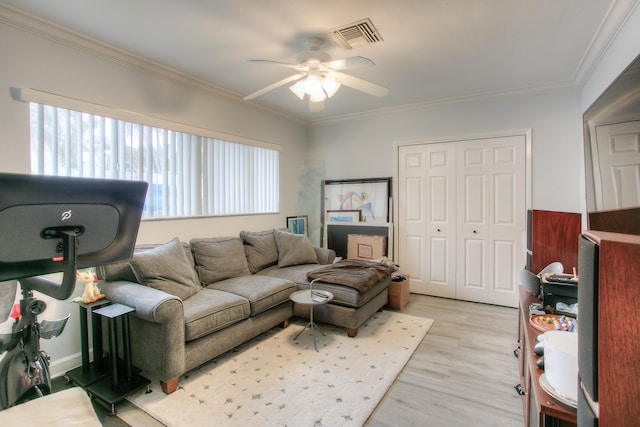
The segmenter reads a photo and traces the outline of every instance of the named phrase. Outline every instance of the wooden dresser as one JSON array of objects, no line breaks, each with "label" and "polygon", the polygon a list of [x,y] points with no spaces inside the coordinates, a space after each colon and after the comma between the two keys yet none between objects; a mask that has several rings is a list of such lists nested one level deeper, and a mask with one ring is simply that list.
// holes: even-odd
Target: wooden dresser
[{"label": "wooden dresser", "polygon": [[550,427],[548,426],[567,427],[577,425],[577,410],[560,402],[546,392],[539,383],[539,378],[545,372],[536,365],[537,355],[532,351],[537,341],[537,337],[541,332],[534,328],[529,322],[529,304],[539,302],[538,298],[533,296],[521,286],[519,286],[518,346],[515,351],[519,360],[520,382],[518,389],[522,396],[524,420],[525,426]]}]

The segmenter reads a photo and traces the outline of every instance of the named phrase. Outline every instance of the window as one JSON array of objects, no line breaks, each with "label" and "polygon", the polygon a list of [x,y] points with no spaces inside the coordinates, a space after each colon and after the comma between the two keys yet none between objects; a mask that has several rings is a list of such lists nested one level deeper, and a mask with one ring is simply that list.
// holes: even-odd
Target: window
[{"label": "window", "polygon": [[130,122],[31,102],[30,106],[31,146],[31,170],[35,174],[138,180],[148,181],[149,186],[143,218],[159,218],[276,213],[279,208],[279,150],[248,145]]}]

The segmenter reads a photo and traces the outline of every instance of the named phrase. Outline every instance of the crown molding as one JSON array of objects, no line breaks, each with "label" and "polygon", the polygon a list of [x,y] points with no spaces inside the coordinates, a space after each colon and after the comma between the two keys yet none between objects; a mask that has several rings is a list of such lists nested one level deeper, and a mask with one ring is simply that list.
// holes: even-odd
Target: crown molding
[{"label": "crown molding", "polygon": [[460,97],[442,98],[418,103],[408,104],[387,108],[329,117],[309,121],[310,127],[353,120],[419,110],[431,107],[438,106],[479,102],[495,99],[516,97],[551,92],[575,90],[579,89],[579,85],[574,81],[559,82],[527,87],[502,90],[482,93]]},{"label": "crown molding", "polygon": [[299,118],[256,102],[248,103],[242,99],[241,95],[229,90],[189,75],[158,63],[107,44],[19,10],[10,6],[0,4],[0,22],[50,41],[122,66],[154,74],[170,80],[186,84],[211,94],[225,98],[244,105],[251,105],[251,107],[305,125],[309,123]]},{"label": "crown molding", "polygon": [[604,55],[626,22],[640,4],[640,0],[616,0],[610,7],[596,32],[580,62],[574,74],[573,79],[579,87],[586,82],[602,59]]}]

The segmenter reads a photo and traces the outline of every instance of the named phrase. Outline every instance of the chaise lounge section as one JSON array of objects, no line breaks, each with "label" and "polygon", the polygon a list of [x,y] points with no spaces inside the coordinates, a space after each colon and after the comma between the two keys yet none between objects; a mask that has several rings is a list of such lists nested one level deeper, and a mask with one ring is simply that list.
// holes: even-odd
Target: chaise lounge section
[{"label": "chaise lounge section", "polygon": [[[316,322],[328,323],[345,328],[349,337],[356,337],[359,326],[380,309],[388,302],[388,289],[391,279],[390,275],[378,281],[373,286],[362,292],[352,287],[320,281],[314,283],[314,289],[329,291],[335,296],[330,303],[314,307],[314,318]],[[264,269],[256,273],[256,275],[286,279],[296,283],[297,289],[309,289],[311,281],[307,276],[320,267],[316,265],[300,265],[281,269],[275,266]],[[304,318],[309,318],[309,307],[301,304],[293,304],[293,316]]]}]

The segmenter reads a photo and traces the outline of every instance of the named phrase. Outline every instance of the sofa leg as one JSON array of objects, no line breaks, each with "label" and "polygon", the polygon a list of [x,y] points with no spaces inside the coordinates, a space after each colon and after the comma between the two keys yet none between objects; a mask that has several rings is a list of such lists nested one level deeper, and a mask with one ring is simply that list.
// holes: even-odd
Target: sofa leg
[{"label": "sofa leg", "polygon": [[288,327],[290,323],[290,319],[287,319],[282,322],[281,326],[283,329]]},{"label": "sofa leg", "polygon": [[346,328],[347,335],[352,338],[356,336],[358,331],[358,328]]},{"label": "sofa leg", "polygon": [[179,381],[179,377],[175,377],[175,378],[169,380],[165,382],[166,381],[160,381],[161,387],[163,392],[168,395],[176,391],[178,386]]}]

